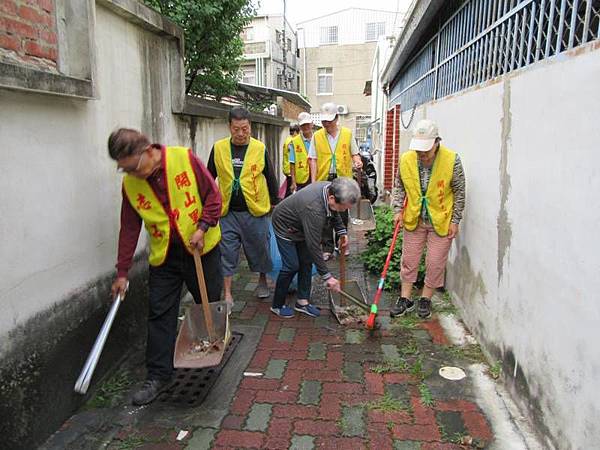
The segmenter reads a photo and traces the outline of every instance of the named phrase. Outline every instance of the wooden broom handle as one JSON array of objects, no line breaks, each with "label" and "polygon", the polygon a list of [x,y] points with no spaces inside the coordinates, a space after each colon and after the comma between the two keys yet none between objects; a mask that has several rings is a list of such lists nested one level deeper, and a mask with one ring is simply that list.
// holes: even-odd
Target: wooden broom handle
[{"label": "wooden broom handle", "polygon": [[195,264],[197,277],[203,309],[206,326],[211,342],[215,339],[215,333],[211,310],[208,297],[200,253],[197,249],[194,249],[193,253]]}]

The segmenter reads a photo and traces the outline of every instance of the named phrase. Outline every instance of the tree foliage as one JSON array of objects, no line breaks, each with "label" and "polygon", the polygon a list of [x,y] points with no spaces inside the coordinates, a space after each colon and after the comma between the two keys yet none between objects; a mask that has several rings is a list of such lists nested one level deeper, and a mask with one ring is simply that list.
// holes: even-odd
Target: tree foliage
[{"label": "tree foliage", "polygon": [[185,55],[187,87],[185,92],[204,96],[208,95],[213,96],[218,100],[235,92],[243,53],[243,43],[240,34],[245,26],[249,24],[256,11],[250,0],[143,0],[149,5],[178,24],[184,29],[186,54]]}]

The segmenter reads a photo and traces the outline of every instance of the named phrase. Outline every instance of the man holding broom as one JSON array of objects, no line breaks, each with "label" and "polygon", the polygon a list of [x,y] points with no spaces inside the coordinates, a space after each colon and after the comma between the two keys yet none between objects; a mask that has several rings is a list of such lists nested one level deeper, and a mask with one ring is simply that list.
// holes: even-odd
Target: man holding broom
[{"label": "man holding broom", "polygon": [[149,305],[146,355],[147,377],[140,390],[133,395],[134,405],[142,405],[152,402],[162,390],[170,384],[173,368],[173,362],[181,289],[184,281],[197,304],[201,300],[193,254],[194,250],[200,252],[205,279],[212,281],[207,286],[209,302],[219,301],[223,282],[219,244],[221,234],[218,222],[221,209],[221,195],[210,173],[190,149],[183,147],[169,147],[150,143],[149,139],[137,130],[122,128],[112,133],[108,140],[109,156],[117,162],[117,171],[124,174],[122,189],[121,225],[119,237],[117,277],[112,286],[112,294],[124,296],[128,282],[127,278],[143,221],[147,231],[150,246],[149,263]]}]

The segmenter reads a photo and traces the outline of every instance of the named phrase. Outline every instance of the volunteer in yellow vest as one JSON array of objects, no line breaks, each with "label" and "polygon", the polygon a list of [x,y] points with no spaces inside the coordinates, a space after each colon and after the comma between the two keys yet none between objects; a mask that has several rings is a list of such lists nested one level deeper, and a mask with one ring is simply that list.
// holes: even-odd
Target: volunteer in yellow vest
[{"label": "volunteer in yellow vest", "polygon": [[293,192],[291,188],[292,186],[292,181],[290,159],[290,144],[295,137],[299,134],[300,130],[299,125],[292,125],[289,129],[290,135],[285,139],[282,150],[282,169],[283,173],[286,177],[286,188],[285,197],[288,197]]},{"label": "volunteer in yellow vest", "polygon": [[313,123],[310,114],[306,112],[301,112],[298,117],[300,133],[294,137],[289,145],[289,157],[291,177],[291,191],[295,192],[310,184],[310,169],[308,156],[308,152],[313,134]]},{"label": "volunteer in yellow vest", "polygon": [[[338,125],[337,105],[333,103],[324,103],[321,109],[320,118],[323,128],[314,133],[309,150],[311,181],[330,181],[338,177],[347,177],[352,178],[352,172],[353,166],[358,169],[362,168],[362,161],[360,157],[358,147],[350,129]],[[323,259],[327,260],[331,258],[334,249],[333,228],[330,224],[324,231],[323,240]],[[348,210],[340,214],[346,228],[348,224]],[[344,253],[349,254],[349,247],[347,246]]]},{"label": "volunteer in yellow vest", "polygon": [[426,244],[426,271],[423,290],[418,303],[417,313],[420,318],[427,318],[431,316],[431,297],[435,289],[444,286],[444,275],[448,254],[452,241],[457,235],[465,203],[465,176],[460,157],[455,153],[441,144],[437,126],[432,120],[421,120],[416,125],[408,151],[402,154],[400,163],[399,176],[395,186],[392,204],[396,212],[395,221],[403,224],[403,234],[401,268],[401,293],[390,313],[393,318],[414,310],[416,304],[411,298],[413,284],[417,281],[418,272],[423,250]]},{"label": "volunteer in yellow vest", "polygon": [[108,141],[109,156],[117,162],[117,170],[124,174],[122,188],[121,224],[119,238],[117,277],[112,286],[112,294],[125,294],[128,283],[128,276],[142,224],[146,227],[149,244],[149,304],[146,357],[147,378],[140,390],[133,395],[133,404],[140,405],[150,403],[170,383],[173,370],[173,357],[181,290],[184,282],[197,304],[201,301],[193,255],[194,251],[200,251],[207,287],[209,302],[219,301],[223,282],[219,243],[221,235],[218,223],[221,209],[221,196],[211,174],[190,149],[183,147],[168,147],[150,143],[147,137],[136,130],[121,128],[111,134]]},{"label": "volunteer in yellow vest", "polygon": [[234,107],[229,114],[229,125],[231,136],[217,141],[214,145],[209,158],[208,169],[217,180],[223,199],[222,217],[220,221],[222,233],[222,240],[220,245],[224,279],[224,300],[233,306],[233,298],[231,290],[232,277],[236,272],[239,260],[240,246],[242,246],[251,271],[260,273],[255,295],[260,298],[267,298],[270,294],[265,275],[272,270],[269,241],[269,214],[272,206],[278,202],[278,191],[277,180],[265,144],[251,137],[250,113],[242,107]]}]

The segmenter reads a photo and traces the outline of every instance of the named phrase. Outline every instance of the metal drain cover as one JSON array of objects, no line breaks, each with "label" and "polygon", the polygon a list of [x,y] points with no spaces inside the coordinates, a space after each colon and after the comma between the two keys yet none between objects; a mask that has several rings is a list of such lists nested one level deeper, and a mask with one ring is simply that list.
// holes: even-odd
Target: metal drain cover
[{"label": "metal drain cover", "polygon": [[165,404],[171,404],[191,406],[198,406],[206,397],[240,341],[244,334],[234,332],[226,349],[221,362],[218,366],[198,369],[175,369],[174,374],[174,380],[171,386],[158,396],[158,402]]}]

